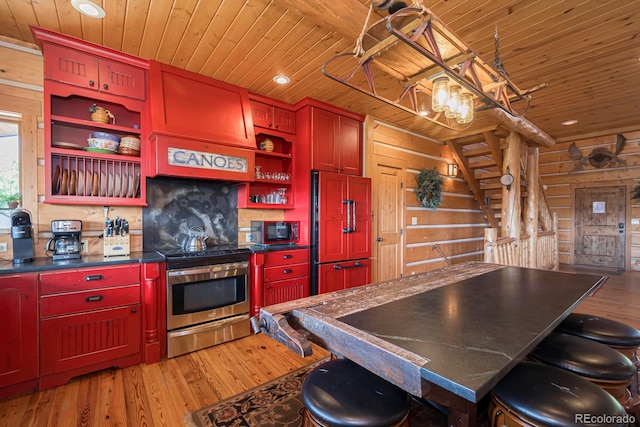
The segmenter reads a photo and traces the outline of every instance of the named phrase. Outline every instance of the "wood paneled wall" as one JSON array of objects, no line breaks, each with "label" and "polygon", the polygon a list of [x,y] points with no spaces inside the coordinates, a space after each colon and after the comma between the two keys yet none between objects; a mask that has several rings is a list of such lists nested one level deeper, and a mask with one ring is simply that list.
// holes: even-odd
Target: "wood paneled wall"
[{"label": "wood paneled wall", "polygon": [[559,249],[560,263],[573,264],[574,256],[574,223],[575,225],[573,193],[576,188],[589,187],[626,186],[627,199],[626,220],[627,243],[626,250],[626,269],[640,271],[640,225],[632,223],[632,219],[640,220],[640,201],[631,201],[630,196],[631,189],[640,183],[640,131],[623,133],[627,140],[625,147],[618,157],[625,162],[619,165],[611,164],[599,169],[589,165],[583,166],[582,171],[573,171],[578,162],[571,158],[568,149],[573,141],[585,157],[598,148],[606,149],[615,154],[616,149],[616,134],[613,130],[610,135],[589,137],[570,141],[563,141],[550,148],[540,147],[540,169],[541,181],[546,187],[547,198],[551,211],[558,213],[559,225]]},{"label": "wood paneled wall", "polygon": [[[403,211],[403,251],[402,270],[404,275],[416,274],[440,268],[449,263],[453,264],[473,260],[483,260],[483,238],[486,221],[467,185],[466,181],[461,177],[451,178],[446,176],[448,163],[453,162],[449,148],[443,143],[408,132],[372,118],[367,118],[367,126],[372,127],[366,131],[365,152],[365,175],[372,178],[373,196],[372,209],[376,213],[376,185],[375,178],[377,165],[391,165],[402,168],[403,196],[398,200],[403,200],[402,206],[397,207]],[[415,194],[416,176],[422,168],[435,168],[444,176],[442,204],[436,211],[420,206]],[[375,242],[377,231],[377,225],[374,217],[373,234],[374,244],[372,254],[375,272],[377,257]]]}]

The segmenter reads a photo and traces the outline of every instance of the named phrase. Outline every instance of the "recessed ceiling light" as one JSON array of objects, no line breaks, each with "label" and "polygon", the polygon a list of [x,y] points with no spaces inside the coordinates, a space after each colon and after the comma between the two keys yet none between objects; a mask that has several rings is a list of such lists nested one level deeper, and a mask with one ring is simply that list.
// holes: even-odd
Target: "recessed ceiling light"
[{"label": "recessed ceiling light", "polygon": [[561,125],[566,126],[574,125],[578,123],[578,120],[573,119],[571,120],[566,120],[562,122],[561,121]]},{"label": "recessed ceiling light", "polygon": [[290,78],[284,75],[277,75],[273,77],[273,81],[277,83],[277,84],[284,85],[290,83]]},{"label": "recessed ceiling light", "polygon": [[96,4],[88,0],[71,0],[71,3],[74,8],[81,13],[87,16],[95,18],[104,18],[106,14],[102,8]]}]

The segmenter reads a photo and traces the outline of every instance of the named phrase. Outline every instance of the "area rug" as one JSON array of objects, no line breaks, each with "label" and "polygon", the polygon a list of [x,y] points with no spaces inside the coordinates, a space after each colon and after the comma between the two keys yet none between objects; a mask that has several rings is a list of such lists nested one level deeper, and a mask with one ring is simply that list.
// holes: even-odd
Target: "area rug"
[{"label": "area rug", "polygon": [[[250,390],[194,412],[185,416],[185,424],[189,427],[296,427],[302,426],[303,405],[301,395],[301,387],[304,380],[309,371],[327,360],[321,360]],[[443,427],[447,425],[445,416],[431,407],[412,401],[409,420],[411,426],[430,427]]]}]

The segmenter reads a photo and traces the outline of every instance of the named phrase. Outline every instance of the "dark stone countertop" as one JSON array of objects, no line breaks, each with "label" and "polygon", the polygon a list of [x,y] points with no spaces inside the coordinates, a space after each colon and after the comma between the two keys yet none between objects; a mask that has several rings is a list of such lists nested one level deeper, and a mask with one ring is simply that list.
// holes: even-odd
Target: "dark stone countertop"
[{"label": "dark stone countertop", "polygon": [[36,258],[31,262],[14,265],[12,261],[0,261],[0,275],[24,273],[31,273],[54,270],[105,266],[121,264],[163,262],[165,257],[156,252],[133,252],[128,256],[123,256],[105,257],[101,255],[84,255],[81,259],[58,261],[54,261],[50,258]]}]

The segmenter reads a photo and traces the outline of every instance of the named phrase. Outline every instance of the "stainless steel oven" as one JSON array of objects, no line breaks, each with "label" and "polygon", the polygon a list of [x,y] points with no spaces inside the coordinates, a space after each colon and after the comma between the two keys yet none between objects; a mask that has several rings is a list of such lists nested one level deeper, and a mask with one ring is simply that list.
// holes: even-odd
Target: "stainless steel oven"
[{"label": "stainless steel oven", "polygon": [[231,340],[246,336],[250,334],[249,317],[248,254],[231,256],[215,257],[204,255],[200,258],[193,256],[177,259],[167,258],[167,357],[172,357]]}]

